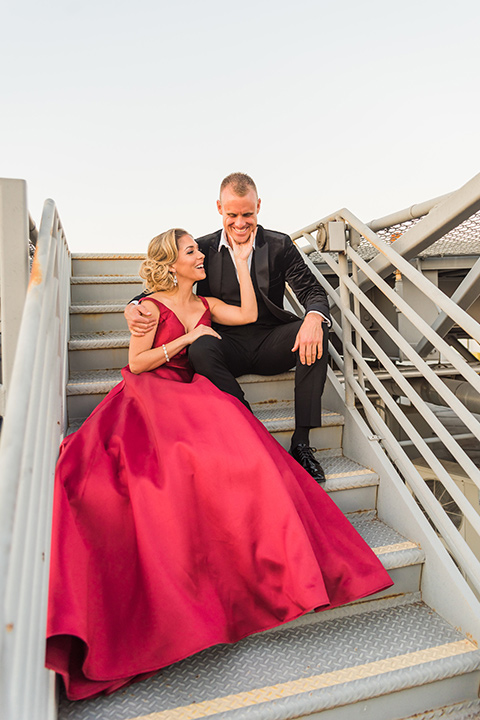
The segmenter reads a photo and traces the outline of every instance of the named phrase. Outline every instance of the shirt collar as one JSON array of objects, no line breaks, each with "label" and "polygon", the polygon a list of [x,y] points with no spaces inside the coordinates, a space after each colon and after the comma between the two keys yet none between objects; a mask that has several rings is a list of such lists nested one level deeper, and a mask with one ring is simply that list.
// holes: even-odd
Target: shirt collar
[{"label": "shirt collar", "polygon": [[[233,251],[228,242],[226,234],[225,229],[222,229],[222,231],[220,241],[218,247],[218,251],[220,252],[222,247],[226,247],[232,254]],[[255,238],[253,243],[252,250],[256,249],[255,248],[256,238]]]}]

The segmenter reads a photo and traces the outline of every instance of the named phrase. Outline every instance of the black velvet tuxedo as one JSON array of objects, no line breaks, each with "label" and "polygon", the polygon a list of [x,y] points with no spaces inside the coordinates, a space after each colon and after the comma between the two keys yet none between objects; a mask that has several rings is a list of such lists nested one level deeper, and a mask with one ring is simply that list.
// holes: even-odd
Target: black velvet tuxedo
[{"label": "black velvet tuxedo", "polygon": [[[315,279],[288,235],[264,229],[258,226],[255,244],[252,278],[254,283],[258,300],[263,303],[274,319],[274,324],[290,323],[299,320],[297,316],[283,309],[284,287],[287,282],[307,312],[311,310],[319,311],[325,318],[329,319],[329,308],[326,293]],[[241,304],[238,283],[230,255],[226,248],[218,253],[222,230],[197,239],[199,247],[205,256],[206,279],[198,283],[197,291],[199,295],[217,297],[230,304]],[[260,316],[257,324],[264,324]]]},{"label": "black velvet tuxedo", "polygon": [[[254,323],[242,326],[213,325],[223,339],[203,335],[189,347],[189,358],[196,372],[206,376],[221,389],[235,396],[248,407],[243,391],[235,378],[246,373],[272,375],[284,372],[296,365],[295,386],[295,414],[297,427],[318,427],[321,423],[321,396],[326,378],[328,335],[328,326],[324,323],[323,357],[310,366],[300,364],[298,354],[291,351],[302,320],[282,307],[286,281],[308,313],[315,309],[329,321],[329,309],[326,293],[316,280],[288,235],[264,229],[258,226],[252,260],[251,273],[258,304],[258,320]],[[239,286],[233,262],[227,248],[218,249],[222,230],[196,240],[205,257],[206,279],[198,282],[197,293],[202,296],[214,296],[230,304],[240,305]]]}]

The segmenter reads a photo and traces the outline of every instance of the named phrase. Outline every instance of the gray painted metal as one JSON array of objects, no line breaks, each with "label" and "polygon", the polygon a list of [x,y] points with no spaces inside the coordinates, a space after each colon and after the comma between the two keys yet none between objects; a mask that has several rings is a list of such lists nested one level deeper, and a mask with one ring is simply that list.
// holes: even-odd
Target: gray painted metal
[{"label": "gray painted metal", "polygon": [[62,227],[53,201],[46,201],[41,222],[35,260],[21,324],[9,398],[1,437],[0,452],[0,695],[0,713],[5,720],[45,720],[53,714],[52,674],[44,668],[47,599],[53,477],[58,448],[66,418],[63,390],[66,383],[66,346],[68,334],[68,314],[70,259]]},{"label": "gray painted metal", "polygon": [[128,330],[114,331],[98,333],[80,333],[72,337],[69,342],[69,350],[87,350],[92,349],[117,347],[128,348],[130,337]]},{"label": "gray painted metal", "polygon": [[[480,209],[480,174],[478,174],[457,191],[447,196],[426,215],[423,220],[412,227],[400,238],[395,242],[395,251],[406,260],[416,257],[419,253],[472,215]],[[381,255],[371,261],[371,268],[383,278],[392,272],[394,266],[387,257]],[[365,282],[363,290],[370,284]],[[360,228],[355,228],[361,232]]]},{"label": "gray painted metal", "polygon": [[[441,378],[444,384],[462,403],[471,413],[480,414],[480,394],[468,382],[446,378]],[[451,407],[443,394],[436,390],[425,380],[420,378],[414,378],[410,380],[410,384],[422,399],[429,403],[447,407]],[[384,385],[393,394],[402,395],[402,391],[394,381],[384,381]]]},{"label": "gray painted metal", "polygon": [[473,701],[451,705],[436,710],[432,710],[402,719],[403,720],[474,720],[480,718],[480,700],[473,700]]},{"label": "gray painted metal", "polygon": [[402,223],[412,219],[420,218],[429,213],[435,207],[449,197],[451,193],[449,193],[412,206],[383,217],[369,221],[368,226],[375,232]]},{"label": "gray painted metal", "polygon": [[[480,260],[479,258],[450,298],[455,303],[460,307],[466,310],[480,297]],[[432,329],[442,337],[445,337],[450,330],[454,326],[454,322],[443,310],[432,325]],[[422,338],[415,348],[417,353],[422,357],[426,357],[433,347],[433,346],[426,338]]]},{"label": "gray painted metal", "polygon": [[[435,660],[436,648],[461,641],[462,636],[422,603],[399,604],[372,609],[370,603],[365,612],[357,611],[349,615],[290,626],[249,637],[233,646],[217,646],[165,669],[151,679],[129,687],[127,691],[89,701],[70,703],[63,698],[60,707],[60,720],[86,720],[104,718],[119,720],[161,711],[164,719],[177,708],[195,705],[198,709],[201,702],[213,701],[212,710],[194,716],[234,720],[282,720],[345,705],[356,703],[397,691],[420,686],[422,707],[435,707],[438,691],[431,691],[428,684],[448,679],[463,673],[476,671],[480,663],[480,652],[471,645],[471,651]],[[273,688],[293,681],[298,683],[298,690],[291,696],[277,698],[274,690],[269,701],[261,693],[260,688]],[[235,696],[246,692],[251,694],[244,708],[235,709]],[[399,656],[409,658],[397,672],[392,672],[390,664]],[[472,686],[471,682],[464,700],[474,700],[478,673]],[[223,709],[218,700],[227,696],[233,698],[231,710]],[[309,679],[321,675],[326,679],[316,687]],[[335,681],[335,672],[346,674],[338,685]],[[372,666],[372,675],[362,670]],[[215,700],[219,709],[215,713]],[[394,713],[382,717],[395,717]]]},{"label": "gray painted metal", "polygon": [[1,355],[0,416],[4,415],[9,386],[13,372],[15,355],[29,277],[29,264],[28,243],[29,223],[26,182],[22,180],[0,178],[0,305]]},{"label": "gray painted metal", "polygon": [[[459,534],[435,507],[429,500],[423,480],[411,465],[395,437],[355,377],[344,371],[343,359],[334,349],[331,353],[340,370],[340,378],[344,373],[344,386],[330,371],[325,400],[332,409],[342,410],[348,418],[348,427],[343,441],[346,452],[364,460],[373,454],[376,460],[376,468],[383,468],[378,496],[379,510],[383,515],[387,515],[392,525],[413,529],[413,517],[418,530],[430,550],[432,560],[427,565],[427,571],[423,574],[422,586],[431,602],[436,604],[440,602],[447,617],[456,618],[456,623],[463,623],[467,614],[476,629],[476,633],[480,632],[478,601],[458,576],[443,546],[424,524],[418,508],[412,506],[412,499],[394,468],[399,468],[403,476],[415,489],[424,507],[428,508],[445,541],[452,547],[457,545],[464,557],[469,569],[459,561],[474,583],[478,580],[477,561]],[[368,331],[359,324],[356,316],[349,310],[351,298],[346,305],[340,301],[338,294],[318,271],[307,257],[306,262],[318,279],[335,305],[342,307],[350,322],[371,348],[374,342]],[[435,294],[435,303],[440,296],[439,305],[446,309],[451,301],[401,258],[396,256],[397,266],[415,283],[424,289],[427,296]],[[344,348],[344,355],[353,354],[358,369],[369,374],[370,381],[378,394],[383,392],[375,383],[377,379],[352,343],[345,344],[342,330],[334,322],[333,326]],[[345,386],[352,383],[358,401],[363,407],[367,420],[367,426],[353,407],[345,406]],[[342,211],[343,217],[352,219],[352,223],[370,241],[375,245],[377,240],[370,238],[371,232],[347,211]],[[367,449],[364,439],[370,431],[395,464],[390,463],[379,447]],[[405,422],[403,416],[397,416],[397,407],[391,404],[391,397],[380,395],[402,428]],[[444,575],[449,577],[448,591],[439,599],[441,592],[438,578]],[[337,275],[341,274],[339,264],[334,262],[328,254],[324,254],[324,260]],[[358,286],[345,275],[345,283],[354,295]],[[366,270],[378,286],[383,281],[366,266]],[[399,516],[397,506],[393,501],[394,497],[404,508],[405,515]],[[453,587],[462,599],[462,613],[454,596]],[[473,386],[478,385],[478,377],[468,369]],[[460,310],[452,305],[447,309],[451,315]],[[391,302],[400,307],[398,298],[392,293]],[[356,255],[350,248],[346,251],[361,265]],[[392,362],[388,369],[390,375],[397,370]],[[423,442],[418,432],[415,436],[415,444]],[[393,260],[396,253],[388,247],[389,257]],[[390,362],[384,352],[380,363]],[[412,356],[411,360],[418,366],[419,356]],[[473,330],[476,322],[469,317],[465,324],[472,323]],[[426,374],[430,369],[424,365],[421,374]],[[459,411],[467,414],[462,405],[458,403]],[[477,475],[479,470],[473,465],[472,474]],[[402,311],[409,313],[411,308],[402,306]],[[448,434],[443,430],[446,445],[448,441]],[[379,359],[378,349],[371,354]],[[432,372],[432,381],[437,382],[438,378]],[[397,335],[395,340],[403,342],[403,338]],[[431,572],[430,567],[435,567],[435,576]],[[474,419],[470,414],[469,427]],[[385,323],[385,317],[381,317],[380,323]],[[430,454],[434,465],[437,460]],[[443,468],[437,468],[439,473],[443,473]],[[459,448],[458,455],[462,458],[462,452]],[[476,522],[475,512],[471,517]],[[406,343],[405,349],[412,350]],[[419,454],[428,454],[422,450]],[[465,364],[460,360],[463,369]]]},{"label": "gray painted metal", "polygon": [[[441,309],[445,311],[451,318],[473,338],[480,342],[480,327],[476,321],[461,308],[456,305],[450,298],[413,267],[401,253],[401,247],[397,244],[400,240],[395,244],[395,248],[382,241],[349,211],[344,211],[345,220],[357,229],[380,253],[377,266],[384,257],[383,265],[390,271],[394,267],[404,276],[408,278],[421,292]],[[367,265],[351,247],[347,249],[349,257],[361,268],[359,288],[364,292],[380,281],[382,277],[375,267],[376,258]],[[438,348],[438,343],[434,342],[434,337],[439,337],[430,333],[430,339]],[[480,174],[478,178],[479,192],[478,204],[480,205]],[[328,263],[328,255],[324,254],[324,260]],[[418,223],[413,230],[422,224]],[[383,275],[389,274],[385,271]],[[431,330],[430,325],[427,330]]]}]

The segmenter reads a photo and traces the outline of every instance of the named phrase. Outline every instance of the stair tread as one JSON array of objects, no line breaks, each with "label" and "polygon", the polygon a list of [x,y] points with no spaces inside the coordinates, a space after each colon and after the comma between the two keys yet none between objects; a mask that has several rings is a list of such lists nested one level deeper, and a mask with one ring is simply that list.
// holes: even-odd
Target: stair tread
[{"label": "stair tread", "polygon": [[126,298],[124,302],[116,300],[112,300],[80,302],[76,302],[70,306],[70,314],[96,313],[109,312],[123,312],[130,298]]},{"label": "stair tread", "polygon": [[[202,718],[221,713],[222,720],[238,717],[245,718],[274,717],[279,720],[321,711],[348,702],[352,703],[476,670],[480,667],[480,650],[421,601],[382,605],[380,601],[377,609],[366,608],[343,617],[328,617],[326,613],[306,617],[304,623],[285,626],[249,637],[233,645],[216,646],[164,669],[149,680],[130,686],[127,691],[74,704],[61,698],[59,720],[84,720],[96,717],[114,717],[118,720],[147,718],[153,712],[156,720],[170,720],[175,709],[179,718]],[[268,703],[272,714],[265,712]]]},{"label": "stair tread", "polygon": [[78,350],[99,349],[115,347],[128,347],[130,339],[130,332],[127,330],[92,332],[84,333],[77,333],[72,335],[69,341],[69,350]]},{"label": "stair tread", "polygon": [[334,456],[327,456],[321,451],[314,454],[321,464],[325,474],[326,481],[323,486],[326,491],[342,490],[351,488],[378,485],[379,481],[378,475],[373,471],[342,455]]},{"label": "stair tread", "polygon": [[[257,403],[252,405],[252,409],[255,415],[267,428],[271,433],[281,429],[289,429],[294,419],[293,409],[294,405],[293,401],[281,401],[277,402]],[[97,381],[92,381],[93,373],[72,373],[71,378],[67,386],[67,395],[86,394],[87,388],[90,393],[105,393],[121,380],[121,374],[116,370],[101,370],[96,377]],[[343,424],[344,420],[342,416],[325,408],[322,412],[322,427],[334,426]],[[68,430],[72,432],[80,427],[83,421],[75,421]]]},{"label": "stair tread", "polygon": [[143,279],[138,275],[134,274],[123,274],[119,275],[101,275],[75,276],[71,277],[71,285],[94,284],[102,284],[125,283],[144,283]]},{"label": "stair tread", "polygon": [[424,713],[416,714],[403,720],[478,720],[480,717],[480,700],[474,700],[446,706],[436,710],[431,710]]},{"label": "stair tread", "polygon": [[[294,413],[294,400],[285,400],[283,401],[270,401],[255,403],[252,404],[252,410],[257,418],[265,425],[270,432],[282,431],[289,431],[294,429],[295,420]],[[325,409],[322,413],[322,427],[343,425],[344,419],[342,415]]]},{"label": "stair tread", "polygon": [[146,255],[145,253],[122,253],[118,254],[104,253],[71,253],[71,260],[82,260],[86,259],[101,260],[141,260],[145,259]]},{"label": "stair tread", "polygon": [[[103,382],[108,383],[121,381],[121,371],[117,369],[115,370],[102,370],[76,371],[70,373],[69,386],[83,384],[86,393],[90,384],[96,385]],[[288,381],[294,379],[294,370],[289,372],[271,376],[256,375],[252,374],[241,376],[237,379],[241,383],[258,383],[271,381]],[[72,334],[71,340],[97,339],[101,340],[106,334],[93,332],[91,333],[80,333]],[[109,331],[108,335],[116,332],[127,333],[127,331]],[[109,307],[117,304],[113,302],[104,305]],[[103,307],[103,302],[97,305]],[[96,305],[89,303],[89,307]]]},{"label": "stair tread", "polygon": [[360,535],[367,543],[379,558],[384,566],[388,570],[395,568],[421,563],[425,560],[425,553],[416,543],[409,540],[380,520],[373,511],[368,512],[348,513],[347,517]]}]

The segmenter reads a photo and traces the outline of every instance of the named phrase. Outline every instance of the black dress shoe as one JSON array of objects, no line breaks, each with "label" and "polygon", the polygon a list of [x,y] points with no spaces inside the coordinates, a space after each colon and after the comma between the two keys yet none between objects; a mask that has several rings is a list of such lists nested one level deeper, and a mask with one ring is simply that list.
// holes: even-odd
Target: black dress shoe
[{"label": "black dress shoe", "polygon": [[290,453],[295,460],[319,483],[324,483],[326,478],[323,470],[319,462],[314,457],[312,449],[308,444],[301,443],[290,449]]}]

